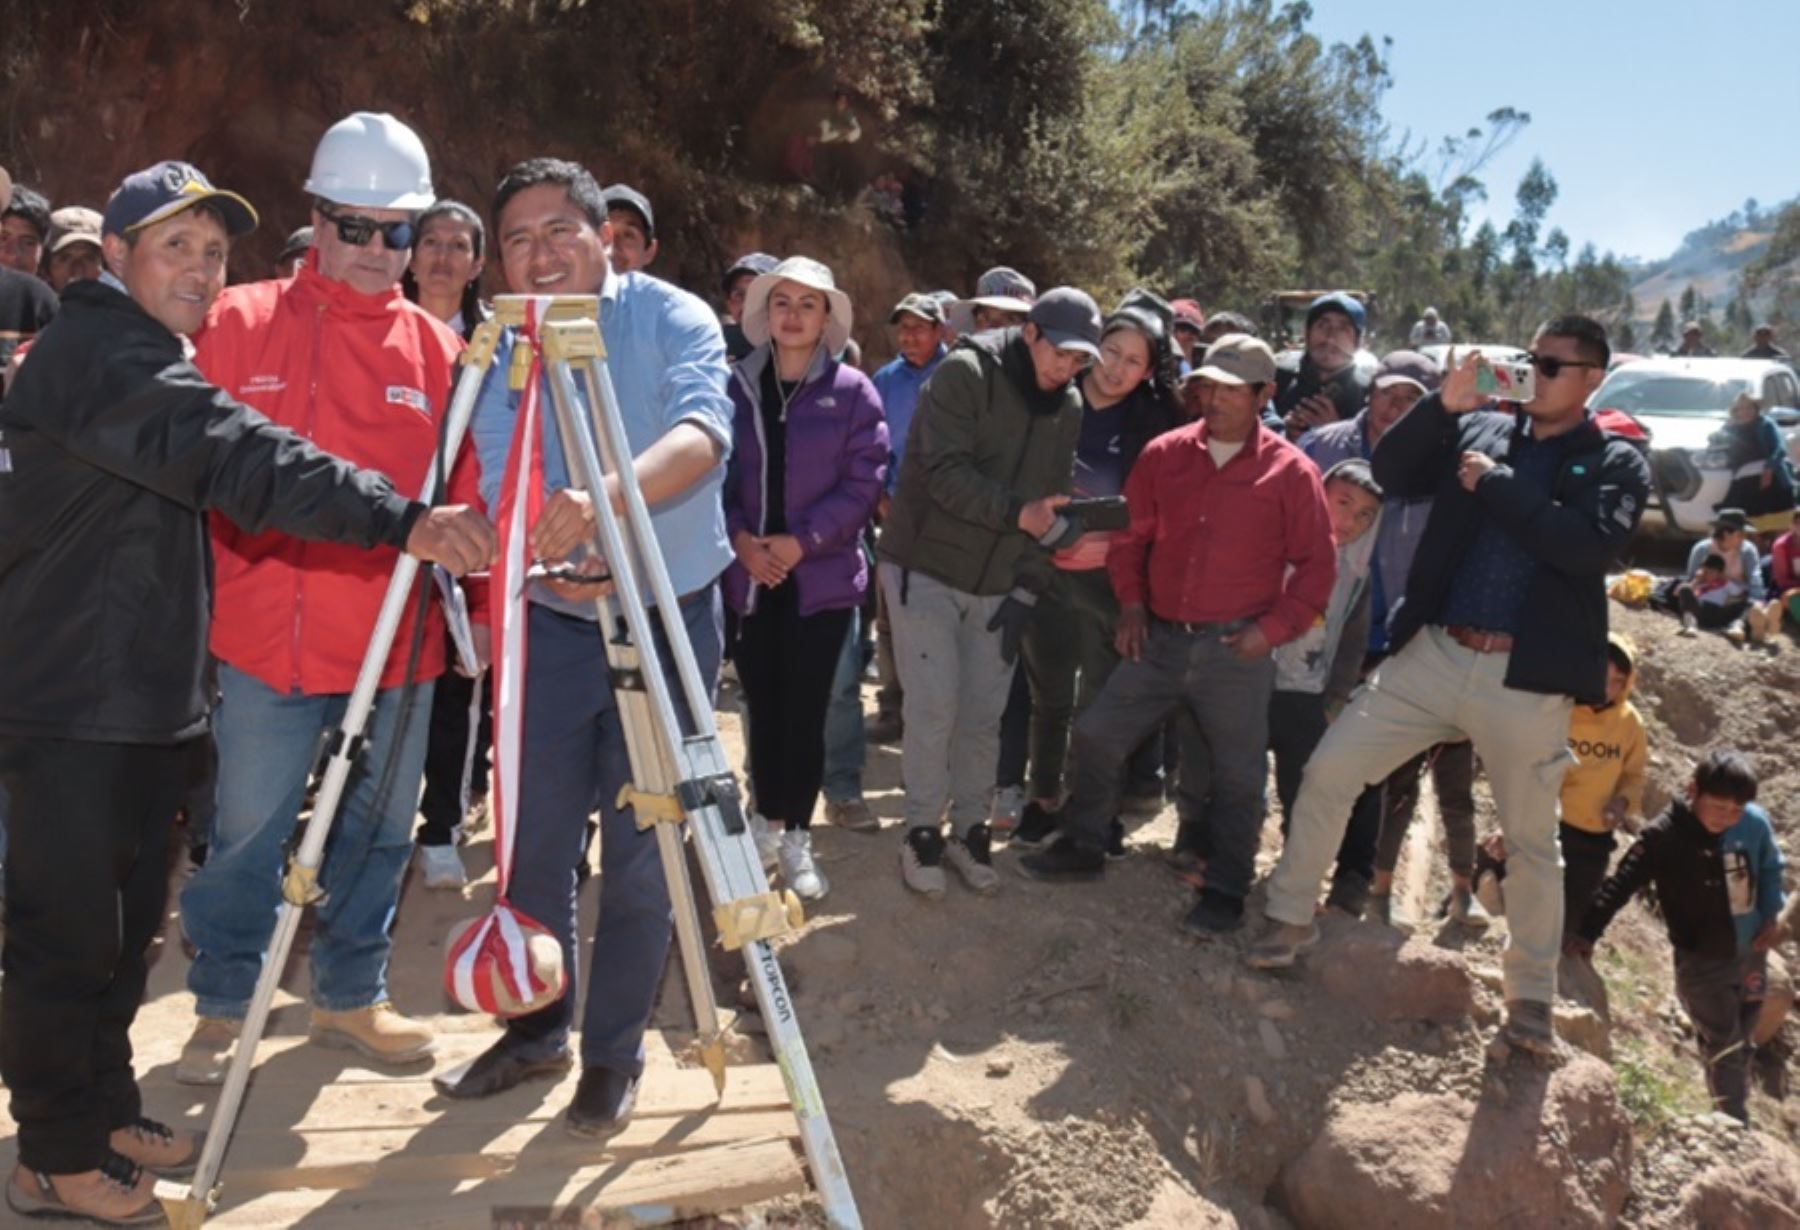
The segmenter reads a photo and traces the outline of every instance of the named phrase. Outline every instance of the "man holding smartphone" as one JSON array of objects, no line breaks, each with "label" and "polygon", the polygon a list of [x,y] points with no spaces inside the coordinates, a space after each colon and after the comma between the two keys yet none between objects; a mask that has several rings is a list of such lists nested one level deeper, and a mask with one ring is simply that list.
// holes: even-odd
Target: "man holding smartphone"
[{"label": "man holding smartphone", "polygon": [[1283,856],[1268,885],[1269,929],[1246,957],[1255,968],[1285,968],[1319,939],[1314,919],[1318,888],[1358,793],[1425,748],[1446,740],[1468,737],[1488,770],[1509,855],[1509,946],[1503,963],[1508,1017],[1500,1038],[1507,1045],[1547,1053],[1555,1049],[1551,1012],[1562,929],[1562,873],[1557,843],[1558,793],[1572,758],[1567,742],[1572,705],[1605,699],[1607,617],[1604,579],[1637,527],[1650,481],[1645,461],[1628,442],[1602,433],[1585,406],[1605,374],[1611,351],[1602,324],[1571,314],[1546,322],[1533,341],[1536,394],[1513,414],[1484,408],[1479,355],[1451,368],[1438,393],[1425,397],[1383,436],[1372,458],[1376,480],[1400,498],[1435,497],[1402,600],[1389,625],[1393,652],[1326,735],[1308,765]]},{"label": "man holding smartphone", "polygon": [[1045,850],[1020,859],[1020,870],[1030,878],[1055,881],[1093,880],[1102,876],[1108,823],[1116,813],[1120,764],[1147,735],[1183,705],[1191,711],[1210,756],[1211,791],[1203,816],[1196,816],[1210,849],[1201,915],[1215,931],[1240,927],[1244,900],[1251,887],[1266,778],[1267,710],[1275,679],[1272,647],[1299,637],[1322,616],[1334,584],[1336,555],[1320,474],[1300,449],[1260,422],[1276,377],[1275,360],[1265,342],[1235,333],[1215,341],[1189,380],[1197,384],[1202,420],[1161,435],[1145,446],[1124,487],[1131,523],[1111,544],[1106,564],[1121,608],[1115,644],[1124,660],[1076,721],[1070,755],[1075,767],[1073,793],[1062,811],[1062,836]]}]

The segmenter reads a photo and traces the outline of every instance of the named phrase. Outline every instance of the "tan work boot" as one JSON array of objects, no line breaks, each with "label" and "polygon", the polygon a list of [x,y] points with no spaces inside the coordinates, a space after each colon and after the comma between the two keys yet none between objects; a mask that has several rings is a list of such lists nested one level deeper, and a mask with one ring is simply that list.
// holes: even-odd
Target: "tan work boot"
[{"label": "tan work boot", "polygon": [[195,1085],[216,1085],[222,1083],[229,1065],[232,1050],[241,1031],[241,1021],[201,1017],[189,1041],[184,1046],[174,1070],[175,1079],[181,1083]]},{"label": "tan work boot", "polygon": [[204,1134],[174,1127],[140,1116],[135,1122],[110,1134],[109,1145],[113,1151],[162,1178],[183,1178],[191,1174],[197,1165],[204,1142]]},{"label": "tan work boot", "polygon": [[405,1065],[429,1057],[435,1050],[434,1036],[428,1026],[404,1017],[387,1000],[366,1007],[340,1012],[330,1012],[315,1007],[311,1013],[310,1040],[325,1046],[354,1050],[376,1063],[390,1065]]},{"label": "tan work boot", "polygon": [[59,1220],[87,1220],[103,1226],[151,1226],[167,1224],[161,1207],[154,1195],[154,1176],[125,1157],[115,1154],[105,1159],[100,1169],[54,1176],[17,1167],[6,1188],[6,1202],[12,1210],[25,1216]]}]

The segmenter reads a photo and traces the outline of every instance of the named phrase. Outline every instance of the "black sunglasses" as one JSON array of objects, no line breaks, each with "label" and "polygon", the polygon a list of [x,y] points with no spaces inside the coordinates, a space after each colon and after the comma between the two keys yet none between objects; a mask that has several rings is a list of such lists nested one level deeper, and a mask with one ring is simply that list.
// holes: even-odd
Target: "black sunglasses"
[{"label": "black sunglasses", "polygon": [[411,250],[416,234],[416,226],[411,219],[384,223],[361,215],[341,214],[319,207],[320,215],[333,224],[338,238],[346,244],[357,247],[365,246],[378,232],[387,246],[392,251]]},{"label": "black sunglasses", "polygon": [[1541,356],[1533,354],[1528,359],[1535,370],[1548,379],[1556,379],[1564,368],[1599,368],[1600,364],[1590,362],[1565,360],[1552,356]]}]

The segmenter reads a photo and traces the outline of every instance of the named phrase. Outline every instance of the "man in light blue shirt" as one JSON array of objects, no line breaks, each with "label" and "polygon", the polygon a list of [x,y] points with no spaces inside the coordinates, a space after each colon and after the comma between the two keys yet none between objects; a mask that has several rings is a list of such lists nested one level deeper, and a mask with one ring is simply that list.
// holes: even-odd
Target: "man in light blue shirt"
[{"label": "man in light blue shirt", "polygon": [[[654,832],[638,830],[633,812],[613,805],[632,772],[593,606],[596,584],[545,579],[530,591],[524,731],[510,903],[557,935],[572,985],[582,988],[580,1082],[567,1116],[571,1132],[610,1136],[629,1122],[643,1065],[642,1039],[669,950],[672,914]],[[496,192],[492,227],[508,285],[514,292],[538,295],[598,294],[610,374],[635,457],[634,464],[703,678],[715,683],[722,649],[722,619],[715,580],[730,559],[719,493],[732,436],[724,346],[716,318],[700,299],[645,274],[610,271],[611,230],[600,186],[584,168],[565,161],[535,158],[511,169]],[[572,993],[537,1012],[508,1021],[502,1038],[476,1059],[437,1078],[438,1089],[451,1097],[483,1097],[567,1069],[577,1012]],[[568,489],[568,472],[546,389],[543,397],[546,504],[529,533],[533,557],[598,575],[593,512],[585,495]],[[495,515],[519,402],[505,380],[514,340],[504,338],[470,429],[482,468],[481,493]],[[592,958],[585,977],[575,977],[577,865],[585,858],[587,816],[597,804],[601,815],[601,897]],[[657,643],[683,723],[691,723],[659,625]]]},{"label": "man in light blue shirt", "polygon": [[[920,393],[946,352],[945,310],[941,299],[929,294],[915,293],[902,298],[890,315],[899,354],[870,377],[881,397],[889,432],[891,458],[886,477],[887,492],[879,507],[883,517],[896,480]],[[880,681],[877,715],[867,728],[867,739],[887,743],[899,741],[902,731],[902,691],[894,661],[891,631],[885,609],[878,598],[876,659]],[[835,772],[828,766],[826,788],[829,809],[833,800],[847,802],[849,774]]]}]

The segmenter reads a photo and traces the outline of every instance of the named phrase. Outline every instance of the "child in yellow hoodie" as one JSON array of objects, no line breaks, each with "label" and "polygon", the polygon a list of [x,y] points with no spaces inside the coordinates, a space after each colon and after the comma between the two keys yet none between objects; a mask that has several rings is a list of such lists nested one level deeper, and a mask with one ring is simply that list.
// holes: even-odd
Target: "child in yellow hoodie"
[{"label": "child in yellow hoodie", "polygon": [[1570,746],[1577,764],[1567,772],[1560,794],[1561,821],[1559,835],[1564,865],[1564,933],[1573,934],[1607,872],[1618,829],[1634,833],[1641,810],[1647,763],[1647,742],[1642,718],[1629,699],[1636,673],[1632,645],[1616,632],[1609,636],[1606,702],[1600,706],[1575,705],[1571,719]]}]

